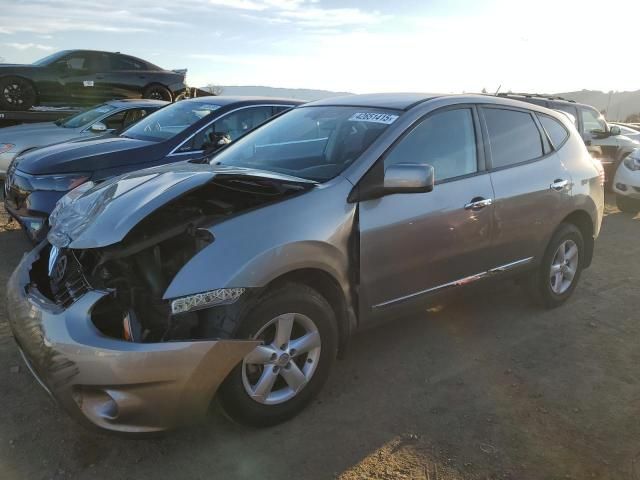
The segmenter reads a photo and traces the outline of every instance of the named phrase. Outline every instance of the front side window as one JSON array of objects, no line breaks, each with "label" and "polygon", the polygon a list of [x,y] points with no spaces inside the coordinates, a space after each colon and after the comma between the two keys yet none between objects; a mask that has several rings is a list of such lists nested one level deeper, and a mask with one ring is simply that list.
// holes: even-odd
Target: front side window
[{"label": "front side window", "polygon": [[116,110],[115,106],[107,104],[103,104],[91,109],[83,111],[60,122],[59,125],[66,128],[78,128],[90,125],[95,121],[111,111]]},{"label": "front side window", "polygon": [[535,159],[543,156],[542,138],[535,122],[531,114],[527,112],[494,108],[484,108],[484,115],[488,132],[491,152],[492,168],[500,168]]},{"label": "front side window", "polygon": [[145,117],[122,133],[123,136],[138,139],[158,142],[170,139],[220,108],[217,104],[203,100],[204,101],[184,101],[171,104]]},{"label": "front side window", "polygon": [[321,182],[334,178],[360,157],[363,152],[392,124],[399,118],[401,111],[360,107],[321,106],[296,108],[242,138],[213,157],[212,164],[228,165],[266,170]]},{"label": "front side window", "polygon": [[585,132],[600,134],[607,132],[607,125],[605,120],[603,116],[594,110],[588,109],[581,109],[581,114]]},{"label": "front side window", "polygon": [[244,108],[235,112],[232,112],[217,120],[196,134],[192,140],[179,149],[180,152],[205,150],[211,147],[218,145],[220,141],[226,142],[230,141],[234,141],[269,119],[272,115],[272,106],[255,106],[257,107]]},{"label": "front side window", "polygon": [[556,150],[562,146],[565,141],[568,137],[568,133],[564,126],[558,121],[546,115],[542,114],[538,114],[538,117],[542,125],[549,137],[551,141],[553,146]]},{"label": "front side window", "polygon": [[434,167],[436,182],[477,172],[477,156],[476,139],[472,113],[471,109],[466,108],[435,113],[424,120],[399,142],[385,158],[385,167],[398,163],[409,163],[428,164]]}]

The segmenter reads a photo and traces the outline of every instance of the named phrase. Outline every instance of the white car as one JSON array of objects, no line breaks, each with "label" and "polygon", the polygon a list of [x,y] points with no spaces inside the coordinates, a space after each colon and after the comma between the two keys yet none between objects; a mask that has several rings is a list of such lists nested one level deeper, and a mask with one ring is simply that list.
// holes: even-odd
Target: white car
[{"label": "white car", "polygon": [[621,162],[616,171],[613,183],[613,190],[616,194],[616,202],[619,209],[624,212],[631,213],[638,213],[640,210],[640,149],[636,149]]},{"label": "white car", "polygon": [[610,125],[614,125],[619,127],[622,135],[623,135],[631,139],[636,141],[640,141],[640,130],[632,128],[623,124],[615,123],[610,123]]}]

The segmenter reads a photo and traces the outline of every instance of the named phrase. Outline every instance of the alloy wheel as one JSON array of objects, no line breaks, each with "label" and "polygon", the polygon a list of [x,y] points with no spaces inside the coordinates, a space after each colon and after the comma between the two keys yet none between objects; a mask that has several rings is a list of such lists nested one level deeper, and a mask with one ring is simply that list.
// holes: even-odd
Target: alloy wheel
[{"label": "alloy wheel", "polygon": [[550,283],[551,289],[556,295],[561,295],[568,291],[572,284],[578,268],[579,260],[579,252],[577,244],[572,240],[566,240],[559,245],[554,255],[550,271]]},{"label": "alloy wheel", "polygon": [[253,337],[264,342],[245,357],[242,367],[242,380],[246,392],[256,402],[267,405],[281,404],[295,397],[312,378],[317,368],[321,350],[321,338],[317,327],[308,316],[298,313],[286,313],[271,320]]},{"label": "alloy wheel", "polygon": [[11,83],[13,84],[6,85],[3,90],[3,95],[7,103],[14,105],[19,105],[24,104],[23,91],[20,85],[16,83]]}]

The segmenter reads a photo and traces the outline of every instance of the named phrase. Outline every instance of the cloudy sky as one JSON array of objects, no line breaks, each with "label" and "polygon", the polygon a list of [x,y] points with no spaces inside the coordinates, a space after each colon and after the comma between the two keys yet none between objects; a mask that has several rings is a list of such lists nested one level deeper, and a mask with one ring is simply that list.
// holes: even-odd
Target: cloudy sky
[{"label": "cloudy sky", "polygon": [[5,62],[20,63],[30,62],[60,49],[81,48],[120,51],[139,56],[166,68],[189,68],[189,84],[258,85],[325,89],[360,93],[379,91],[422,91],[455,92],[503,89],[517,91],[555,92],[580,89],[619,90],[640,90],[640,59],[638,37],[640,1],[564,0],[223,0],[130,0],[125,3],[95,0],[0,0],[0,55]]}]

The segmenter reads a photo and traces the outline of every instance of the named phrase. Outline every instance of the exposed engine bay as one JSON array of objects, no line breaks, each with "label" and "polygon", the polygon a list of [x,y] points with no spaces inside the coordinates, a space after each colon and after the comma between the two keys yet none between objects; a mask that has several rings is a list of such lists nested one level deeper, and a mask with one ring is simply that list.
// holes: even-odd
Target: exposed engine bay
[{"label": "exposed engine bay", "polygon": [[223,305],[200,310],[173,315],[168,301],[163,299],[163,295],[172,280],[184,265],[200,251],[216,240],[208,228],[230,217],[301,193],[312,186],[266,178],[243,176],[218,176],[211,181],[163,205],[135,226],[121,242],[101,248],[75,249],[49,246],[42,251],[42,256],[31,272],[32,280],[41,292],[62,307],[67,307],[89,289],[109,292],[96,306],[92,313],[93,324],[105,335],[135,342],[160,342],[178,340],[224,337],[225,333],[214,326],[220,315],[216,310],[227,308]]}]

